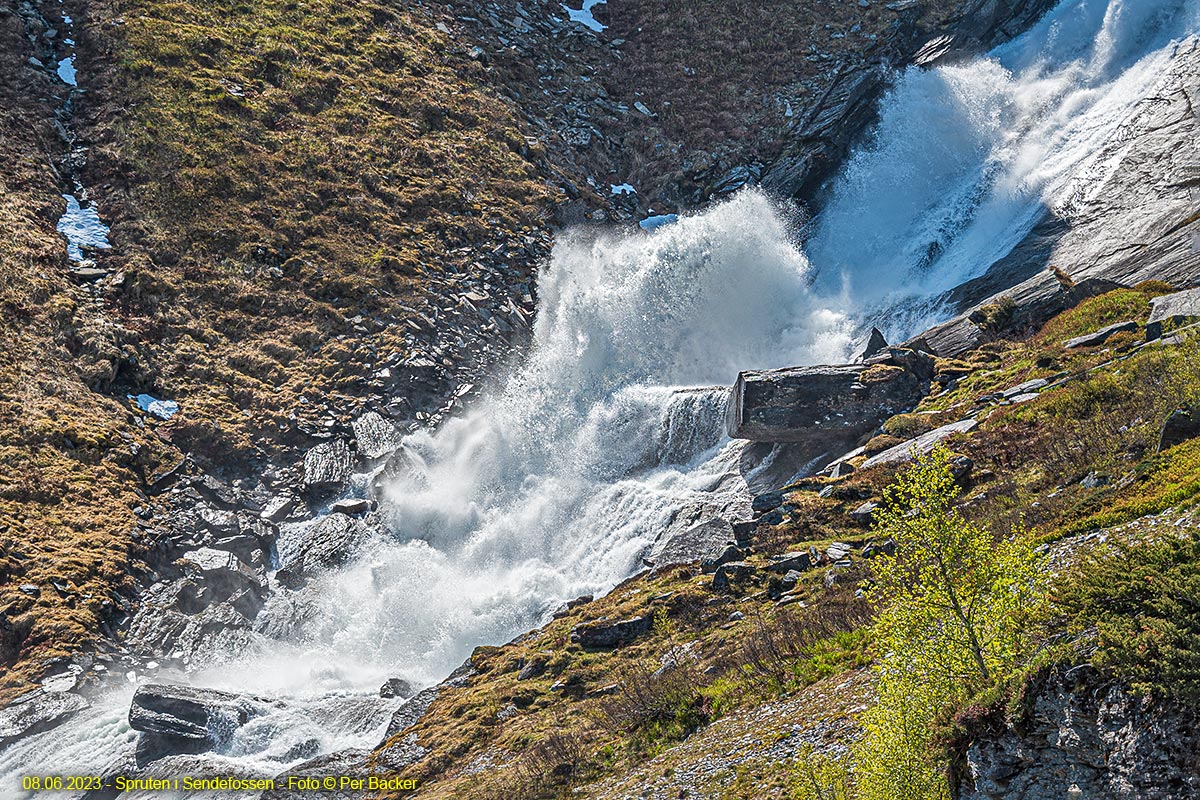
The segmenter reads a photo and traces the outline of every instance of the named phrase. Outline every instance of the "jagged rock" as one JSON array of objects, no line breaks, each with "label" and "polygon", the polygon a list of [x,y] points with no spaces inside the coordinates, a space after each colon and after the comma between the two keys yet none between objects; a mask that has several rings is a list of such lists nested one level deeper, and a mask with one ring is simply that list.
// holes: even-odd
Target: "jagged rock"
[{"label": "jagged rock", "polygon": [[1136,331],[1138,327],[1138,322],[1130,320],[1116,323],[1104,327],[1091,333],[1072,338],[1064,342],[1063,346],[1068,349],[1074,349],[1084,347],[1093,347],[1101,345],[1116,333]]},{"label": "jagged rock", "polygon": [[304,476],[305,486],[308,491],[316,493],[329,493],[337,491],[344,487],[352,472],[352,463],[350,451],[345,442],[339,438],[331,441],[321,443],[309,450],[304,459]]},{"label": "jagged rock", "polygon": [[20,695],[0,709],[0,748],[23,737],[48,729],[90,705],[86,699],[76,694],[63,691],[49,691],[39,688]]},{"label": "jagged rock", "polygon": [[796,551],[778,557],[766,566],[767,571],[778,573],[786,573],[794,571],[803,572],[810,570],[815,566],[815,560],[809,551]]},{"label": "jagged rock", "polygon": [[402,437],[394,425],[377,412],[371,410],[353,421],[352,426],[356,441],[359,455],[368,459],[378,459],[391,453],[400,445]]},{"label": "jagged rock", "polygon": [[141,733],[138,743],[138,759],[141,764],[169,754],[203,752],[223,744],[235,729],[267,710],[266,700],[215,690],[176,685],[147,684],[138,688],[133,697],[129,715],[130,727]]},{"label": "jagged rock", "polygon": [[940,442],[951,435],[965,433],[974,429],[979,424],[976,419],[970,418],[940,427],[874,455],[861,465],[862,470],[879,465],[910,460],[914,455],[918,457],[929,453]]},{"label": "jagged rock", "polygon": [[[759,441],[803,443],[813,454],[843,450],[860,437],[874,430],[887,419],[914,406],[928,391],[928,378],[932,373],[932,357],[913,351],[890,350],[875,363],[860,365],[802,367],[740,373],[728,402],[727,429],[731,437]],[[928,375],[920,375],[913,369],[928,370]]]},{"label": "jagged rock", "polygon": [[1168,417],[1160,433],[1158,448],[1160,452],[1190,439],[1200,436],[1200,410],[1191,407],[1175,409]]},{"label": "jagged rock", "polygon": [[686,563],[705,558],[715,549],[721,548],[735,540],[733,528],[727,520],[717,517],[697,524],[682,532],[674,534],[653,551],[649,558],[658,567],[674,564]]},{"label": "jagged rock", "polygon": [[265,521],[276,523],[286,519],[298,505],[299,501],[293,494],[282,494],[268,501],[260,513],[260,518]]},{"label": "jagged rock", "polygon": [[1195,760],[1200,720],[1193,711],[1166,702],[1132,694],[1128,689],[1099,675],[1092,667],[1055,671],[1035,679],[1023,693],[1026,712],[1010,722],[1000,708],[980,719],[962,720],[968,736],[959,746],[964,766],[955,776],[954,795],[962,800],[1043,800],[1107,798],[1143,798],[1147,800],[1172,800],[1197,797],[1200,789]]},{"label": "jagged rock", "polygon": [[538,655],[524,662],[520,668],[517,677],[519,681],[534,679],[544,674],[547,668],[547,658],[543,656]]},{"label": "jagged rock", "polygon": [[746,581],[755,575],[756,571],[754,566],[746,562],[730,562],[720,566],[714,574],[712,584],[713,591],[724,591],[728,589],[731,583],[738,583]]},{"label": "jagged rock", "polygon": [[871,333],[864,349],[858,356],[857,361],[864,361],[875,356],[889,346],[882,332],[876,327],[872,327]]},{"label": "jagged rock", "polygon": [[783,502],[783,493],[779,491],[772,491],[754,497],[751,503],[751,508],[754,513],[760,513],[772,510],[780,506]]},{"label": "jagged rock", "polygon": [[832,466],[829,471],[829,477],[835,479],[841,478],[854,472],[855,468],[852,464],[847,461],[839,461]]},{"label": "jagged rock", "polygon": [[849,513],[851,517],[855,522],[864,525],[869,525],[873,519],[875,513],[879,507],[879,503],[872,501],[867,501]]},{"label": "jagged rock", "polygon": [[286,585],[294,585],[317,572],[346,563],[356,552],[369,533],[365,525],[359,520],[340,513],[331,513],[314,525],[291,530],[281,535],[277,548],[282,568],[275,574]]},{"label": "jagged rock", "polygon": [[330,505],[329,510],[333,513],[338,513],[353,516],[363,514],[370,510],[371,505],[370,501],[362,498],[345,498],[336,501]]},{"label": "jagged rock", "polygon": [[780,587],[783,592],[788,592],[795,588],[802,576],[802,572],[795,570],[788,570],[780,582]]},{"label": "jagged rock", "polygon": [[1200,320],[1200,288],[1198,288],[1156,297],[1151,300],[1152,311],[1146,326],[1146,340],[1151,341],[1162,337],[1164,322],[1174,326],[1188,324]]},{"label": "jagged rock", "polygon": [[743,551],[733,543],[729,543],[723,547],[717,549],[701,560],[701,569],[703,573],[713,573],[723,564],[741,560],[744,555]]},{"label": "jagged rock", "polygon": [[571,632],[569,640],[589,649],[607,649],[630,641],[649,632],[653,626],[653,618],[646,616],[640,616],[612,623],[596,622],[576,626]]},{"label": "jagged rock", "polygon": [[6,668],[17,660],[22,646],[32,628],[34,619],[32,615],[25,615],[14,618],[6,611],[0,611],[0,667]]},{"label": "jagged rock", "polygon": [[380,687],[379,696],[383,698],[396,698],[394,697],[406,698],[411,697],[414,693],[413,688],[409,682],[400,678],[390,678]]},{"label": "jagged rock", "polygon": [[197,569],[204,584],[215,600],[223,600],[238,592],[249,589],[261,595],[265,590],[262,578],[254,569],[243,562],[232,552],[206,547],[186,552],[181,558]]}]

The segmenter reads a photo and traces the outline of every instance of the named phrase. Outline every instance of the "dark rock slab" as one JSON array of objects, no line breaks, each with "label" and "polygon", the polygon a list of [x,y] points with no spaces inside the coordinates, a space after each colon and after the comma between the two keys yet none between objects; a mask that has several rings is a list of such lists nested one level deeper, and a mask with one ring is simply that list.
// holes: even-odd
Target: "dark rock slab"
[{"label": "dark rock slab", "polygon": [[732,525],[727,520],[718,517],[701,522],[671,536],[652,551],[649,560],[657,567],[687,563],[706,558],[710,553],[734,542],[735,537]]},{"label": "dark rock slab", "polygon": [[731,562],[721,565],[714,574],[712,584],[713,591],[727,591],[732,583],[741,583],[753,578],[756,573],[756,567],[746,562]]},{"label": "dark rock slab", "polygon": [[138,744],[138,762],[144,763],[172,754],[191,754],[208,751],[225,743],[235,729],[267,710],[269,701],[217,690],[177,685],[147,684],[138,688],[133,698],[129,715],[130,726],[141,733]]},{"label": "dark rock slab", "polygon": [[649,632],[653,626],[653,618],[646,616],[639,616],[629,619],[611,623],[600,621],[576,626],[571,632],[569,640],[589,649],[604,649],[628,642]]},{"label": "dark rock slab", "polygon": [[928,377],[915,372],[914,367],[932,369],[932,359],[927,355],[905,350],[893,352],[874,363],[859,365],[802,367],[740,373],[731,393],[727,408],[727,429],[731,437],[756,441],[801,443],[814,452],[839,450],[874,430],[888,418],[911,408],[928,392]]},{"label": "dark rock slab", "polygon": [[1160,433],[1158,448],[1160,452],[1194,438],[1200,435],[1200,409],[1192,407],[1175,409],[1168,417]]}]

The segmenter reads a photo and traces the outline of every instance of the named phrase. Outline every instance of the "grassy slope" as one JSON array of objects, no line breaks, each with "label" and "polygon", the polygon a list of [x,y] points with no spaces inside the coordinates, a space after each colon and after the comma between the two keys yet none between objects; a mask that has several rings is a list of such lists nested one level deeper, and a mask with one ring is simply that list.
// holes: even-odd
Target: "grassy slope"
[{"label": "grassy slope", "polygon": [[[317,417],[316,403],[357,391],[382,355],[404,351],[401,321],[443,274],[474,271],[475,259],[542,226],[552,196],[541,176],[541,150],[521,134],[508,107],[490,95],[476,66],[423,9],[388,3],[184,2],[114,0],[66,8],[77,20],[83,96],[79,126],[93,144],[84,178],[112,229],[113,250],[100,258],[119,275],[92,294],[69,284],[62,242],[53,230],[60,202],[49,161],[58,142],[39,98],[56,89],[27,66],[21,25],[5,12],[0,62],[5,93],[0,212],[15,235],[0,240],[0,360],[0,600],[10,644],[0,696],[20,690],[51,658],[90,647],[139,568],[133,508],[144,502],[142,481],[189,452],[213,468],[246,469],[251,459],[307,442],[293,420]],[[145,430],[123,397],[132,390],[180,400],[183,410],[173,421]],[[42,589],[36,600],[17,591],[26,582]],[[65,595],[51,588],[51,578],[66,581]]]},{"label": "grassy slope", "polygon": [[[564,797],[583,784],[599,797],[616,785],[635,794],[644,786],[689,785],[672,775],[726,759],[727,743],[780,727],[773,712],[817,696],[827,708],[850,708],[863,696],[859,668],[869,659],[870,643],[851,589],[866,574],[861,563],[827,589],[824,569],[807,573],[798,596],[806,605],[779,606],[769,597],[770,582],[758,579],[723,596],[694,565],[644,574],[515,644],[478,650],[472,661],[478,671],[464,687],[446,690],[414,731],[430,752],[404,774],[427,780],[420,797]],[[1150,285],[1093,299],[1051,321],[1031,340],[993,343],[960,362],[940,362],[942,372],[966,374],[955,387],[925,401],[914,414],[892,420],[888,427],[907,436],[961,417],[983,396],[1033,377],[1066,373],[1075,378],[1027,403],[995,405],[982,413],[980,429],[950,444],[975,459],[975,484],[964,496],[966,513],[1002,532],[1024,523],[1049,541],[1171,508],[1194,506],[1200,494],[1200,439],[1154,454],[1157,430],[1169,409],[1200,394],[1200,360],[1193,345],[1127,350],[1142,333],[1124,335],[1099,348],[1065,351],[1062,340],[1120,319],[1146,319],[1150,298],[1166,287]],[[848,516],[866,497],[878,497],[895,467],[856,471],[843,480],[808,479],[787,493],[785,522],[774,527],[758,526],[751,560],[831,541],[862,542],[871,535]],[[586,652],[567,638],[572,625],[601,618],[625,619],[638,614],[656,617],[655,631],[635,643],[612,651]],[[741,766],[754,776],[746,785],[736,782],[737,769],[701,792],[706,797],[786,796],[793,777],[788,763],[757,763],[750,759]],[[683,646],[697,659],[686,676],[692,688],[674,693],[670,681],[644,682],[644,668],[658,669],[669,652]],[[650,696],[661,700],[664,712],[638,723],[612,712]],[[555,670],[537,679],[518,681],[519,666],[540,654]],[[1108,484],[1090,489],[1077,481],[1091,471],[1107,476]],[[819,714],[788,719],[806,729],[829,723]],[[582,697],[568,698],[552,685],[580,681]],[[846,698],[831,697],[829,687],[847,685]],[[705,726],[730,714],[718,733]],[[695,729],[702,730],[677,749],[672,746]],[[817,490],[833,484],[831,497],[818,497]],[[746,618],[727,622],[735,609]],[[595,693],[615,685],[615,695]]]}]

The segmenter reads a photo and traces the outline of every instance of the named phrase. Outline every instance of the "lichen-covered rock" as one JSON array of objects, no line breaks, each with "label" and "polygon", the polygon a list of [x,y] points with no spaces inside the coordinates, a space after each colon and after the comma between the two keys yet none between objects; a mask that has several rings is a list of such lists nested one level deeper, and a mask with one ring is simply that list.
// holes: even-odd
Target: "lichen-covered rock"
[{"label": "lichen-covered rock", "polygon": [[1164,324],[1180,325],[1200,320],[1200,288],[1197,288],[1153,298],[1151,301],[1152,311],[1146,327],[1146,339],[1150,341],[1161,337]]},{"label": "lichen-covered rock", "polygon": [[598,622],[576,626],[570,634],[570,640],[586,648],[610,648],[630,641],[649,632],[653,626],[653,619],[647,616],[639,616],[633,618],[612,623]]},{"label": "lichen-covered rock", "polygon": [[972,736],[961,749],[965,770],[957,778],[957,796],[961,800],[1040,800],[1134,798],[1141,800],[1177,800],[1200,797],[1200,739],[1197,714],[1167,703],[1135,696],[1119,684],[1105,680],[1088,666],[1044,675],[1027,688],[1028,710],[1023,719],[1010,722],[998,719],[1001,711],[967,723]]}]

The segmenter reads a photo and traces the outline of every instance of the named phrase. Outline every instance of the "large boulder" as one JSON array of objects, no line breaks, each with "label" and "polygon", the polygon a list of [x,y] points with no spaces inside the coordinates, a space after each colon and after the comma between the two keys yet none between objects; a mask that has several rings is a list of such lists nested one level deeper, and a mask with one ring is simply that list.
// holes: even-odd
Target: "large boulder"
[{"label": "large boulder", "polygon": [[296,584],[316,573],[345,563],[353,557],[369,534],[369,529],[361,520],[339,513],[331,513],[314,525],[298,525],[284,531],[278,543],[278,552],[281,568],[276,575],[285,585]]},{"label": "large boulder", "polygon": [[1152,311],[1146,326],[1146,340],[1150,341],[1161,337],[1164,324],[1175,326],[1186,324],[1200,320],[1200,287],[1157,297],[1151,300]]},{"label": "large boulder", "polygon": [[1200,408],[1187,407],[1177,409],[1169,415],[1161,431],[1158,448],[1160,452],[1196,437],[1200,435]]},{"label": "large boulder", "polygon": [[931,356],[913,350],[890,348],[860,365],[799,367],[740,373],[731,393],[727,407],[727,429],[731,437],[756,441],[801,443],[813,454],[836,450],[840,452],[861,437],[872,432],[888,418],[911,409],[928,392],[933,360]]},{"label": "large boulder", "polygon": [[399,447],[402,436],[394,425],[377,412],[371,411],[354,420],[352,424],[359,455],[368,459],[377,459],[388,455]]},{"label": "large boulder", "polygon": [[141,733],[138,744],[138,762],[143,763],[171,754],[206,752],[225,744],[236,729],[268,709],[270,703],[262,699],[215,690],[176,685],[145,684],[134,693],[129,715],[130,727]]},{"label": "large boulder", "polygon": [[649,559],[655,566],[662,567],[667,565],[688,563],[705,557],[712,551],[733,543],[735,539],[733,527],[727,520],[717,517],[693,525],[685,530],[666,537],[652,550]]},{"label": "large boulder", "polygon": [[307,452],[304,458],[304,481],[306,489],[311,493],[320,494],[332,493],[338,491],[346,485],[352,473],[352,460],[350,451],[344,440],[335,439],[317,445]]},{"label": "large boulder", "polygon": [[945,425],[883,451],[871,457],[861,465],[859,469],[867,469],[878,465],[908,461],[915,457],[921,457],[932,451],[936,445],[952,435],[968,433],[978,425],[978,421],[972,417]]}]

